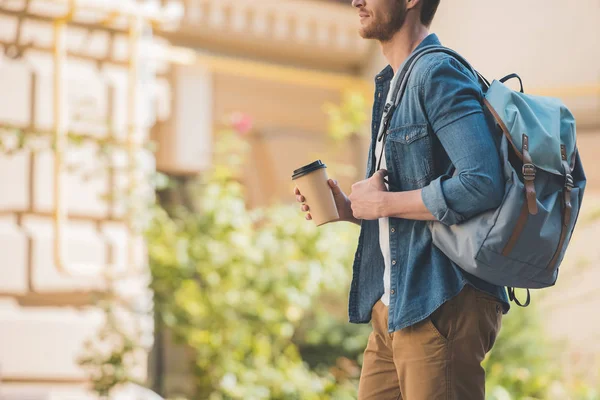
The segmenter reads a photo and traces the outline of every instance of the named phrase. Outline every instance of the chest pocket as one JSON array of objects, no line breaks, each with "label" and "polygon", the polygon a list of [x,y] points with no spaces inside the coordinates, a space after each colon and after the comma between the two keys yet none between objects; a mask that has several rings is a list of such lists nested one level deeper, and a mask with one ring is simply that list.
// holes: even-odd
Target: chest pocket
[{"label": "chest pocket", "polygon": [[412,190],[421,188],[425,186],[430,182],[433,175],[432,139],[429,134],[427,124],[420,125],[411,125],[390,129],[388,133],[387,145],[394,161],[394,180],[400,183],[402,190]]}]

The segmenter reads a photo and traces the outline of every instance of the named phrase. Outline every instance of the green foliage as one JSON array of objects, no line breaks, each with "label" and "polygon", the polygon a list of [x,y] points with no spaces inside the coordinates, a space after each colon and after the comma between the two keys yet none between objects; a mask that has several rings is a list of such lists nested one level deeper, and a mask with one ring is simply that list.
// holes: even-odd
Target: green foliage
[{"label": "green foliage", "polygon": [[297,207],[279,206],[267,209],[249,210],[245,207],[243,187],[237,180],[243,166],[244,153],[248,148],[241,137],[231,130],[221,133],[216,149],[214,170],[198,184],[196,194],[199,200],[194,211],[180,207],[167,212],[158,208],[147,235],[157,312],[178,340],[192,347],[195,356],[193,369],[197,399],[304,399],[353,398],[355,387],[349,380],[341,381],[327,369],[311,370],[303,359],[293,339],[306,315],[320,308],[319,296],[324,293],[336,293],[347,288],[352,255],[357,237],[357,227],[341,224],[331,224],[317,229],[314,224],[306,221]]},{"label": "green foliage", "polygon": [[[555,367],[556,363],[552,356],[552,344],[546,340],[537,315],[532,308],[523,309],[513,306],[510,312],[503,320],[503,325],[497,342],[484,363],[487,373],[487,390],[490,400],[517,399],[529,398],[534,399],[545,399],[547,390],[552,382],[556,381],[559,377],[560,371]],[[505,393],[511,394],[519,397],[506,397]]]},{"label": "green foliage", "polygon": [[541,315],[535,308],[535,299],[530,307],[524,309],[516,306],[512,307],[508,315],[503,318],[502,327],[496,344],[484,362],[487,374],[486,381],[487,400],[600,400],[599,393],[582,382],[569,383],[565,382],[563,365],[560,358],[563,351],[563,346],[548,339],[544,331],[540,319]]},{"label": "green foliage", "polygon": [[[322,110],[328,115],[328,137],[333,141],[326,152],[314,153],[313,158],[326,158],[329,174],[340,179],[351,179],[357,181],[362,179],[358,166],[363,162],[364,146],[360,137],[368,134],[368,106],[364,96],[358,91],[345,91],[342,95],[341,104],[325,103]],[[349,147],[349,152],[340,150],[340,145]],[[345,160],[337,160],[342,153]],[[348,157],[352,160],[348,164]]]},{"label": "green foliage", "polygon": [[[125,384],[132,383],[142,384],[133,372],[139,365],[139,356],[145,354],[146,350],[140,342],[141,329],[134,323],[132,318],[133,314],[129,307],[124,305],[110,289],[108,292],[103,294],[97,304],[105,313],[105,323],[99,330],[97,335],[86,341],[83,354],[79,357],[78,362],[87,373],[93,390],[102,398],[108,398],[113,389]],[[134,326],[133,332],[122,327],[125,322]]]},{"label": "green foliage", "polygon": [[328,133],[331,138],[336,141],[342,141],[346,140],[353,135],[361,135],[364,131],[364,126],[368,118],[367,110],[368,106],[364,97],[360,92],[348,91],[343,94],[342,103],[338,105],[330,103],[326,103],[323,108],[324,112],[329,116],[329,126]]}]

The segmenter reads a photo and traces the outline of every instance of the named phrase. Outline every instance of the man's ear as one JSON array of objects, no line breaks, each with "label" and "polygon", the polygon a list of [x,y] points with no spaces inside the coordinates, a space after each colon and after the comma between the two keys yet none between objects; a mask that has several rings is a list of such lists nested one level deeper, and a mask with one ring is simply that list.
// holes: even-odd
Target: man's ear
[{"label": "man's ear", "polygon": [[402,0],[405,1],[406,6],[406,10],[409,10],[418,6],[421,2],[421,0]]}]

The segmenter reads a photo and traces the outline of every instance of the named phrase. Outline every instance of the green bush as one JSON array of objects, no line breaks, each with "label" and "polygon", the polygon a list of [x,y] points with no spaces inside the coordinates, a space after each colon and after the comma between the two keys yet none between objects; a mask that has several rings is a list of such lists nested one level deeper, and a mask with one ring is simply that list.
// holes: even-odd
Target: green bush
[{"label": "green bush", "polygon": [[561,360],[564,346],[548,339],[544,331],[540,320],[541,316],[535,307],[536,302],[534,298],[530,307],[524,309],[514,305],[508,315],[503,318],[503,325],[496,344],[484,362],[487,374],[486,387],[488,400],[600,400],[599,393],[582,382],[570,383],[565,383],[563,367]]},{"label": "green bush", "polygon": [[[340,289],[347,288],[358,228],[347,224],[332,224],[319,228],[304,219],[298,207],[280,206],[250,211],[245,206],[243,187],[237,180],[244,154],[243,138],[233,130],[221,133],[217,149],[217,166],[198,186],[194,198],[199,200],[192,210],[180,207],[167,211],[158,208],[147,234],[157,314],[172,331],[177,339],[193,349],[195,359],[193,369],[197,399],[304,399],[353,398],[355,385],[325,368],[312,370],[302,358],[293,336],[305,335],[311,343],[320,342],[315,331],[300,332],[299,327],[307,314],[323,316],[319,301],[322,294],[340,293]],[[351,349],[362,347],[356,343]]]},{"label": "green bush", "polygon": [[556,367],[557,363],[552,351],[558,348],[546,340],[540,324],[538,315],[531,306],[525,310],[513,305],[508,315],[503,318],[503,325],[496,344],[484,362],[487,374],[486,386],[489,400],[519,399],[546,399],[548,388],[560,378],[560,370]]}]

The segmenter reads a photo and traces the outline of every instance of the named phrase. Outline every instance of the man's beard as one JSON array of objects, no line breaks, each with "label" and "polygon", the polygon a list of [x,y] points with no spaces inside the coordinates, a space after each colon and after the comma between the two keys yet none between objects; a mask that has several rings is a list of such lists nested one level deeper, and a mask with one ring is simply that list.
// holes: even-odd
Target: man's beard
[{"label": "man's beard", "polygon": [[[406,6],[403,0],[396,0],[392,2],[394,5],[390,11],[385,15],[383,20],[380,21],[376,20],[372,20],[370,24],[360,29],[359,34],[365,39],[374,39],[384,43],[391,40],[394,34],[401,29],[405,21],[406,15]],[[373,17],[368,18],[372,19]]]}]

